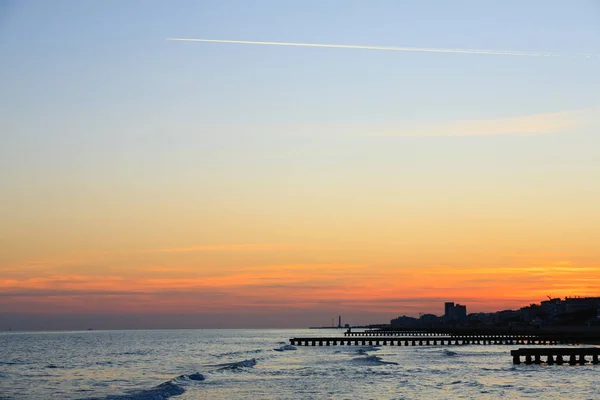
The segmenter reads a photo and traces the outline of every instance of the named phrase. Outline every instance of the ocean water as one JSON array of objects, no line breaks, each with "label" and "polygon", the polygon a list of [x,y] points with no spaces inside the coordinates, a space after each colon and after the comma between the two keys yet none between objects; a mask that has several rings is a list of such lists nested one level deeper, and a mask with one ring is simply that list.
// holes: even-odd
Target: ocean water
[{"label": "ocean water", "polygon": [[0,333],[0,399],[103,399],[107,400],[194,399],[497,399],[600,399],[600,366],[513,365],[510,350],[521,346],[441,346],[415,347],[369,346],[293,347],[288,345],[291,337],[342,335],[341,331],[319,330],[151,330],[147,331],[102,331],[23,333]]}]

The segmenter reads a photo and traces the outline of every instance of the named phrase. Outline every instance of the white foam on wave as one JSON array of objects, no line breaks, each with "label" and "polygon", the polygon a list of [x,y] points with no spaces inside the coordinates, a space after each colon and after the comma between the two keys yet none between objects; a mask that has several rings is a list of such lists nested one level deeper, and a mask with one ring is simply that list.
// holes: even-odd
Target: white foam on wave
[{"label": "white foam on wave", "polygon": [[171,397],[183,394],[185,390],[182,386],[172,381],[168,381],[150,389],[131,391],[123,395],[111,395],[101,398],[91,399],[94,400],[165,400]]},{"label": "white foam on wave", "polygon": [[111,395],[101,398],[97,398],[94,400],[165,400],[171,397],[180,395],[185,393],[184,385],[192,381],[201,381],[205,380],[205,375],[198,373],[194,373],[189,375],[181,375],[169,381],[164,382],[150,389],[147,389],[131,391],[123,395]]},{"label": "white foam on wave", "polygon": [[198,381],[202,381],[206,379],[204,375],[199,373],[192,373],[194,374],[186,375],[181,375],[176,378],[178,380],[183,380]]},{"label": "white foam on wave", "polygon": [[221,364],[216,365],[218,368],[219,366],[218,371],[241,371],[247,368],[251,368],[255,366],[257,362],[255,358],[251,358],[253,359],[243,360],[243,361]]},{"label": "white foam on wave", "polygon": [[380,347],[372,346],[361,346],[358,350],[358,352],[366,352],[377,351],[381,350]]},{"label": "white foam on wave", "polygon": [[381,349],[379,347],[371,346],[365,346],[357,349],[356,352],[359,355],[366,355],[369,353],[367,352],[378,351]]},{"label": "white foam on wave", "polygon": [[399,364],[395,362],[391,362],[383,361],[380,357],[372,355],[369,356],[356,358],[355,358],[351,360],[353,364],[369,366],[393,365],[397,365]]},{"label": "white foam on wave", "polygon": [[17,365],[26,364],[26,362],[24,361],[18,360],[14,360],[16,361],[0,361],[0,365]]},{"label": "white foam on wave", "polygon": [[444,355],[449,356],[456,356],[457,354],[456,352],[446,349],[445,348],[442,352]]},{"label": "white foam on wave", "polygon": [[120,356],[131,355],[146,355],[150,354],[150,351],[148,350],[132,350],[134,351],[130,351],[118,352],[112,353],[112,355]]},{"label": "white foam on wave", "polygon": [[276,351],[281,352],[286,351],[296,350],[298,349],[294,346],[287,344],[273,350]]},{"label": "white foam on wave", "polygon": [[247,354],[257,354],[263,352],[263,350],[261,349],[253,349],[255,350],[250,350],[238,351],[223,353],[219,354],[215,354],[216,357],[232,357],[239,356]]}]

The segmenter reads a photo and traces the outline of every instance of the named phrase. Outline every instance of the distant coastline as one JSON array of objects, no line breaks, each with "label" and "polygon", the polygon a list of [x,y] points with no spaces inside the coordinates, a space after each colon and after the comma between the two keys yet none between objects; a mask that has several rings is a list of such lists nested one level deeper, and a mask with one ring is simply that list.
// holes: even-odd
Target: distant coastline
[{"label": "distant coastline", "polygon": [[339,327],[330,327],[324,326],[322,327],[309,327],[309,329],[324,329],[337,330],[341,330],[345,328]]}]

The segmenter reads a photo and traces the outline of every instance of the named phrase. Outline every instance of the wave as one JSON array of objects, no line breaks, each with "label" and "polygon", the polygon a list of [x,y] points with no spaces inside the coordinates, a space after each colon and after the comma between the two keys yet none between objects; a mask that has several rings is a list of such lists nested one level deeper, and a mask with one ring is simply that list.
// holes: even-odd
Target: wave
[{"label": "wave", "polygon": [[493,387],[500,388],[512,388],[516,387],[512,384],[496,384],[494,385],[493,386]]},{"label": "wave", "polygon": [[371,355],[365,357],[355,358],[350,361],[355,364],[369,366],[394,365],[398,365],[398,363],[394,362],[392,362],[382,361],[381,357]]},{"label": "wave", "polygon": [[188,375],[181,375],[169,381],[164,382],[150,389],[138,390],[130,391],[123,395],[109,395],[105,397],[92,399],[90,400],[165,400],[171,397],[180,395],[186,392],[184,386],[187,382],[196,381],[201,381],[205,380],[204,374],[196,373]]},{"label": "wave", "polygon": [[174,379],[178,380],[183,381],[189,380],[187,381],[202,381],[206,379],[204,375],[200,373],[197,372],[192,374],[186,375],[181,375]]},{"label": "wave", "polygon": [[287,344],[275,349],[274,350],[274,351],[278,351],[280,352],[293,350],[297,350],[298,349],[294,346]]},{"label": "wave", "polygon": [[504,371],[507,369],[503,367],[496,368],[482,367],[481,369],[482,371],[493,372]]},{"label": "wave", "polygon": [[242,371],[247,368],[251,368],[255,366],[257,362],[255,358],[250,359],[237,362],[228,363],[216,365],[216,366],[221,367],[217,370],[219,371]]},{"label": "wave", "polygon": [[378,351],[382,349],[380,347],[372,346],[364,346],[360,348],[366,351]]},{"label": "wave", "polygon": [[362,347],[357,350],[356,351],[357,354],[362,355],[367,355],[368,352],[377,351],[381,350],[380,349],[379,347],[371,346],[364,346],[366,347]]},{"label": "wave", "polygon": [[265,350],[259,349],[253,349],[255,350],[237,351],[232,352],[217,354],[214,356],[218,357],[232,357],[247,354],[257,354],[262,352]]},{"label": "wave", "polygon": [[496,356],[503,354],[502,352],[495,351],[479,351],[470,353],[469,352],[469,356],[470,358],[475,357],[479,358],[483,357]]},{"label": "wave", "polygon": [[458,379],[460,380],[456,380],[449,382],[439,384],[439,386],[445,386],[458,385],[477,388],[480,388],[484,386],[483,384],[475,380],[471,381],[463,380]]},{"label": "wave", "polygon": [[458,354],[455,352],[451,351],[447,349],[445,349],[441,352],[446,356],[455,356]]},{"label": "wave", "polygon": [[130,351],[111,353],[114,355],[146,355],[150,354],[150,351],[148,350],[132,350],[134,351]]},{"label": "wave", "polygon": [[145,390],[132,391],[125,395],[116,395],[112,396],[110,395],[96,400],[164,400],[174,396],[180,395],[184,393],[185,389],[179,385],[171,381],[167,381],[153,388]]},{"label": "wave", "polygon": [[25,361],[17,360],[13,361],[0,361],[0,365],[18,365],[27,364]]}]

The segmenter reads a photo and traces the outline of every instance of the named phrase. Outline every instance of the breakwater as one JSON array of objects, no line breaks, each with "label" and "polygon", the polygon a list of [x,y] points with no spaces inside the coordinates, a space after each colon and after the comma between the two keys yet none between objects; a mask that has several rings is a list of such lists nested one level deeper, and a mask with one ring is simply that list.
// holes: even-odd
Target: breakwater
[{"label": "breakwater", "polygon": [[290,344],[296,346],[336,346],[340,345],[357,346],[425,346],[448,345],[546,345],[569,344],[578,344],[577,338],[562,337],[564,338],[549,338],[532,336],[510,335],[451,335],[449,336],[413,336],[409,337],[393,336],[356,336],[334,337],[298,337],[290,339]]}]

